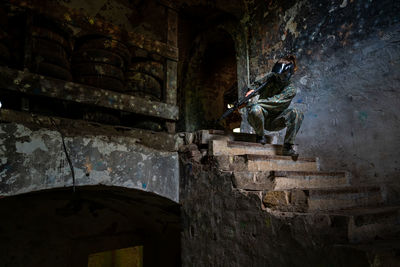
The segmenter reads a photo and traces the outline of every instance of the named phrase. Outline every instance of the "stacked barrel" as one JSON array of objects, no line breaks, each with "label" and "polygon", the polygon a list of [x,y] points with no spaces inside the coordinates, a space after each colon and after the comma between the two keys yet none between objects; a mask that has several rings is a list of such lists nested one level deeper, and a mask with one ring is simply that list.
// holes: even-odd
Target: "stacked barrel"
[{"label": "stacked barrel", "polygon": [[[45,16],[36,14],[27,22],[28,30],[25,39],[27,46],[25,50],[24,63],[32,72],[62,80],[71,81],[140,97],[150,100],[163,102],[164,96],[165,70],[165,58],[137,47],[129,47],[120,40],[114,37],[98,34],[89,34],[81,36],[74,41],[74,46],[71,39],[72,35],[66,27]],[[15,56],[10,49],[5,26],[7,15],[2,16],[0,11],[0,65],[10,65],[11,59]]]},{"label": "stacked barrel", "polygon": [[124,92],[124,82],[125,84],[124,72],[130,60],[130,53],[126,45],[119,41],[105,36],[92,35],[80,38],[76,43],[75,50],[72,61],[73,63],[73,70],[74,77],[77,82],[109,90],[120,92]]},{"label": "stacked barrel", "polygon": [[[150,53],[144,49],[138,47],[128,46],[118,37],[101,34],[79,33],[77,38],[69,27],[53,19],[38,13],[20,14],[7,24],[7,19],[11,18],[0,6],[0,65],[21,69],[26,67],[31,72],[67,81],[71,81],[95,87],[144,98],[148,100],[163,102],[165,95],[164,91],[166,74],[166,59],[155,53]],[[136,127],[159,131],[164,130],[166,124],[162,119],[125,112],[116,111],[110,112],[90,107],[80,110],[84,119],[115,124],[128,124]],[[71,105],[65,101],[64,106]]]},{"label": "stacked barrel", "polygon": [[[67,26],[41,14],[34,14],[27,16],[26,23],[22,22],[22,27],[27,26],[26,31],[13,32],[16,36],[11,43],[7,35],[7,13],[0,7],[0,65],[18,67],[28,67],[31,72],[63,80],[76,82],[96,87],[141,97],[150,100],[163,102],[164,98],[165,69],[165,58],[138,47],[129,47],[116,37],[99,34],[87,34],[79,37],[72,42],[72,32]],[[25,47],[21,46],[11,51],[9,44],[13,43],[25,43]],[[18,64],[11,64],[17,61]]]},{"label": "stacked barrel", "polygon": [[133,55],[132,62],[126,74],[127,82],[127,89],[126,93],[142,97],[151,100],[162,101],[163,95],[163,86],[165,73],[164,69],[164,65],[160,57],[154,55],[150,55],[145,51],[139,48],[134,50]]},{"label": "stacked barrel", "polygon": [[31,58],[32,60],[31,65],[32,71],[44,75],[64,80],[71,81],[72,77],[70,69],[70,58],[72,46],[67,33],[63,28],[52,21],[41,18],[35,18],[31,26],[32,40],[32,53]]}]

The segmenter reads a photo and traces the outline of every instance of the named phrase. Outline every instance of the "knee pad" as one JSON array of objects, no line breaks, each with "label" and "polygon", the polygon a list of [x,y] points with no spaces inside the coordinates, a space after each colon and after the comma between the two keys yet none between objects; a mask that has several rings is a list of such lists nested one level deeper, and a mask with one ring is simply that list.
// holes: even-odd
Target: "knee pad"
[{"label": "knee pad", "polygon": [[253,105],[250,109],[249,111],[249,115],[263,115],[263,113],[262,108],[258,105]]}]

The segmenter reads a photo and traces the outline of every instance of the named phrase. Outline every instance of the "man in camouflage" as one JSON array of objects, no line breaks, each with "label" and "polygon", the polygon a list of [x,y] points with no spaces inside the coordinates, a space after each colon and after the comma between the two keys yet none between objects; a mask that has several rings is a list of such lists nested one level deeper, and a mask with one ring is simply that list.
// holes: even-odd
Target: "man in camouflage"
[{"label": "man in camouflage", "polygon": [[[294,156],[299,156],[293,148],[296,135],[301,125],[304,116],[302,112],[295,108],[289,108],[290,103],[296,94],[296,90],[289,80],[296,69],[296,61],[293,55],[278,60],[269,74],[265,77],[255,82],[253,86],[258,87],[266,81],[270,82],[262,89],[257,103],[250,103],[247,105],[248,115],[248,122],[254,129],[257,135],[257,141],[262,144],[266,144],[265,131],[278,131],[287,128],[283,148],[283,155]],[[245,96],[249,95],[253,90],[250,90]]]}]

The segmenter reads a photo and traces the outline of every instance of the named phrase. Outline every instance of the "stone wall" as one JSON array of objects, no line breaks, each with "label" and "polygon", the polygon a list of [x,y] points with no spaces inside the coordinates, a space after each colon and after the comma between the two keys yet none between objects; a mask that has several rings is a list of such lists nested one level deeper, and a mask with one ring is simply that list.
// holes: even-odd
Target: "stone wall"
[{"label": "stone wall", "polygon": [[219,171],[223,160],[203,157],[192,145],[181,151],[181,190],[180,196],[182,207],[182,224],[181,243],[182,266],[230,266],[235,267],[252,266],[369,266],[369,262],[380,261],[386,267],[386,260],[390,260],[393,255],[387,257],[378,253],[372,253],[368,254],[362,251],[333,246],[339,244],[347,243],[346,238],[347,233],[344,220],[336,220],[323,213],[305,214],[290,212],[272,212],[264,207],[261,201],[263,192],[237,189],[232,182],[232,173]]},{"label": "stone wall", "polygon": [[[398,107],[400,102],[399,87],[400,57],[400,26],[399,22],[400,4],[396,1],[346,1],[306,1],[255,1],[250,3],[247,21],[243,20],[249,28],[250,82],[270,71],[276,59],[285,54],[290,53],[297,55],[299,68],[292,80],[298,92],[291,105],[304,111],[305,118],[297,140],[300,153],[305,156],[320,156],[322,169],[349,170],[361,182],[388,182],[396,180],[399,175],[399,141],[400,133]],[[251,130],[244,118],[241,129],[247,132]]]}]

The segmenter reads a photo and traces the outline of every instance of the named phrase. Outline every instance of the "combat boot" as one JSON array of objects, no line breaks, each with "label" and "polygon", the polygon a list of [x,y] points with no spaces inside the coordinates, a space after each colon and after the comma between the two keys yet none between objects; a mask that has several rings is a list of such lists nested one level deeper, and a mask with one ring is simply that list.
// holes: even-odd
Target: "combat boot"
[{"label": "combat boot", "polygon": [[265,135],[259,136],[258,134],[256,137],[256,142],[261,144],[264,145],[267,143],[267,137],[266,139]]},{"label": "combat boot", "polygon": [[290,156],[294,158],[296,158],[300,155],[294,150],[294,145],[292,144],[286,143],[283,145],[282,154],[285,156]]}]

